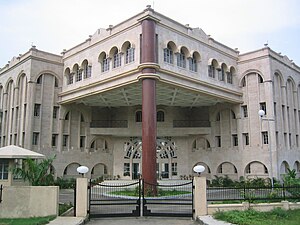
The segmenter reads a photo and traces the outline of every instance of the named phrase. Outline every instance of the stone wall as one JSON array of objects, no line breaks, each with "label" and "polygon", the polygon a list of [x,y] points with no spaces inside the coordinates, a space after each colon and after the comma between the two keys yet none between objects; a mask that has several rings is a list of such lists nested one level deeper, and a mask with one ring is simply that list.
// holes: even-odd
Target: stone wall
[{"label": "stone wall", "polygon": [[43,217],[53,215],[58,215],[58,205],[59,187],[55,186],[4,186],[2,194],[2,201],[0,204],[0,218],[20,218],[39,217]]}]

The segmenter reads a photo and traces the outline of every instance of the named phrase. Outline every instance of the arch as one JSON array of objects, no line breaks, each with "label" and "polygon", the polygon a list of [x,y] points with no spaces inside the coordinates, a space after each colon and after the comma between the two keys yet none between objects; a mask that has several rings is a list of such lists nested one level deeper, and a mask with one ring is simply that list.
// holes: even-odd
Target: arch
[{"label": "arch", "polygon": [[124,53],[126,53],[127,49],[131,48],[135,48],[135,46],[132,42],[128,41],[126,41],[122,44],[121,48],[121,52]]},{"label": "arch", "polygon": [[166,42],[164,47],[167,48],[171,49],[174,53],[178,52],[178,50],[176,44],[172,41],[168,41]]},{"label": "arch", "polygon": [[220,69],[220,68],[219,64],[217,60],[213,58],[210,58],[208,61],[208,65],[211,66],[212,66],[216,69]]},{"label": "arch", "polygon": [[220,66],[221,70],[224,70],[224,73],[228,72],[228,67],[226,63],[222,62],[220,62]]},{"label": "arch", "polygon": [[293,170],[294,168],[296,172],[300,172],[300,165],[299,161],[295,161],[293,168]]},{"label": "arch", "polygon": [[94,179],[101,177],[103,178],[108,175],[107,165],[103,163],[98,163],[92,167],[91,172],[91,178]]},{"label": "arch", "polygon": [[197,139],[193,140],[192,145],[192,151],[206,150],[210,149],[210,142],[204,137],[198,137],[200,138],[195,138]]},{"label": "arch", "polygon": [[63,177],[66,178],[75,178],[80,176],[78,172],[77,173],[77,168],[82,165],[80,165],[80,164],[76,162],[73,162],[69,164],[65,167],[63,174]]},{"label": "arch", "polygon": [[5,89],[4,89],[6,94],[7,92],[8,94],[8,89],[10,85],[13,87],[14,87],[14,82],[12,78],[10,77],[7,81],[5,85]]},{"label": "arch", "polygon": [[23,69],[19,74],[17,78],[16,85],[18,87],[20,87],[20,83],[22,78],[25,77],[26,77],[26,81],[27,80],[27,76],[26,75],[23,71]]},{"label": "arch", "polygon": [[[264,76],[262,76],[262,74],[257,70],[248,70],[244,73],[243,74],[239,82],[239,86],[241,87],[245,87],[247,84],[246,77],[250,75],[256,75],[258,76],[257,79],[259,83],[260,83],[264,81]],[[260,81],[261,78],[261,82]]]},{"label": "arch", "polygon": [[88,60],[86,59],[84,59],[81,64],[81,66],[82,70],[85,66],[88,66]]},{"label": "arch", "polygon": [[98,62],[104,62],[102,61],[108,58],[108,54],[107,56],[106,52],[102,51],[99,55],[98,58]]},{"label": "arch", "polygon": [[92,139],[90,146],[90,152],[97,151],[101,151],[108,152],[108,143],[106,139],[102,137],[94,137],[96,138]]},{"label": "arch", "polygon": [[224,162],[220,164],[217,168],[217,174],[231,175],[236,174],[237,174],[237,169],[235,165],[233,163],[229,162]]},{"label": "arch", "polygon": [[281,174],[285,174],[289,171],[288,170],[290,167],[287,161],[283,161],[280,166],[280,174],[283,175]]},{"label": "arch", "polygon": [[253,161],[249,163],[248,163],[245,168],[244,173],[247,176],[244,176],[248,178],[257,177],[268,177],[268,172],[269,174],[267,167],[261,162],[257,161]]},{"label": "arch", "polygon": [[199,52],[197,51],[191,51],[191,57],[197,61],[195,62],[200,62],[201,60],[201,56]]},{"label": "arch", "polygon": [[79,70],[79,65],[77,63],[73,65],[72,72],[75,73]]},{"label": "arch", "polygon": [[190,52],[187,47],[183,46],[179,46],[178,50],[179,51],[177,52],[182,54],[182,52],[185,56],[187,58],[191,57]]},{"label": "arch", "polygon": [[284,82],[284,79],[282,74],[280,70],[276,69],[274,73],[274,76],[278,76],[280,80],[281,86]]},{"label": "arch", "polygon": [[64,119],[65,120],[69,120],[70,118],[70,111],[66,111],[68,112],[65,112]]},{"label": "arch", "polygon": [[115,46],[111,48],[109,52],[109,57],[112,58],[113,58],[116,53],[119,53],[119,49]]}]

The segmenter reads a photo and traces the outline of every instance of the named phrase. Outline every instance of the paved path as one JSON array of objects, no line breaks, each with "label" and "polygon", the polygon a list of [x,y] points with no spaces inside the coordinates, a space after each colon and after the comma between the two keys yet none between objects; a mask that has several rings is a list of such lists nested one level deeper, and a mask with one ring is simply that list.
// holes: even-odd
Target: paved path
[{"label": "paved path", "polygon": [[84,222],[84,218],[76,217],[58,217],[47,225],[81,225],[85,224],[90,225],[162,225],[160,224],[167,225],[194,225],[198,224],[203,225],[231,225],[230,223],[226,223],[222,221],[215,220],[212,216],[201,216],[199,221],[194,221],[189,218],[173,218],[165,217],[167,218],[155,217],[144,217],[132,218],[134,217],[126,218],[109,218],[93,219],[85,223]]}]

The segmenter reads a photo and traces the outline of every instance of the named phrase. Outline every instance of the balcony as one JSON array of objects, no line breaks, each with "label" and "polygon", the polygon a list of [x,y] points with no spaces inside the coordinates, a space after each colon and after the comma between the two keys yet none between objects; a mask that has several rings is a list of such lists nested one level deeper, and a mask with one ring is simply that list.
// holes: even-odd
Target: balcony
[{"label": "balcony", "polygon": [[211,125],[210,126],[210,121],[194,120],[173,120],[173,127],[176,128],[196,127],[210,127]]},{"label": "balcony", "polygon": [[90,123],[90,127],[93,128],[128,128],[128,121],[126,120],[94,120]]}]

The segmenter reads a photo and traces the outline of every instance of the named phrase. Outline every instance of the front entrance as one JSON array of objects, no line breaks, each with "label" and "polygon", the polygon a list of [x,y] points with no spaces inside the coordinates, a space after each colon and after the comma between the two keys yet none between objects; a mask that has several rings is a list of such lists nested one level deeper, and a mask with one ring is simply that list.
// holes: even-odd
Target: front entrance
[{"label": "front entrance", "polygon": [[[159,184],[155,185],[149,184],[140,179],[137,182],[120,184],[103,184],[90,182],[89,187],[89,206],[88,210],[90,218],[109,217],[127,217],[150,216],[182,217],[192,217],[193,213],[193,181],[182,183],[182,181],[175,181],[171,184]],[[148,190],[153,190],[157,190],[157,195],[155,196]]]}]

